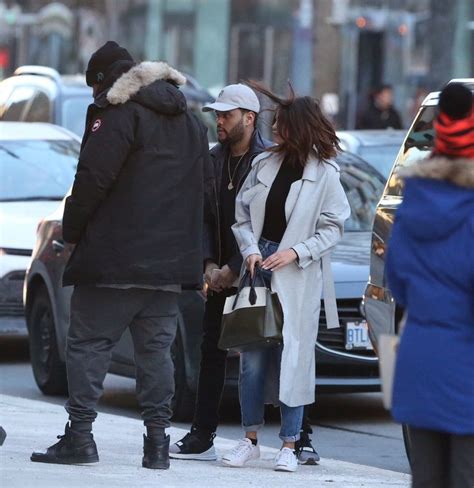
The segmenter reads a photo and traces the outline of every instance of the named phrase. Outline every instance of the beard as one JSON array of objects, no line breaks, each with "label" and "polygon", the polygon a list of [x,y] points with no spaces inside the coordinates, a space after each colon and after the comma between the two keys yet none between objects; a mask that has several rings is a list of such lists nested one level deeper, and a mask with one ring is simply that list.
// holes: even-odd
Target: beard
[{"label": "beard", "polygon": [[244,138],[245,132],[243,121],[242,118],[233,128],[228,131],[225,137],[218,137],[219,142],[223,144],[227,144],[231,145],[240,142]]}]

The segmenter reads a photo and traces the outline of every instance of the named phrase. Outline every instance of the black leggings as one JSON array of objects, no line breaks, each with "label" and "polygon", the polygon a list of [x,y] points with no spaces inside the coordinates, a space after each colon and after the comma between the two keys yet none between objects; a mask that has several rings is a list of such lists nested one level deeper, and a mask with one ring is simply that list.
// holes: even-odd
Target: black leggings
[{"label": "black leggings", "polygon": [[410,427],[409,432],[411,444],[412,484],[412,488],[474,488],[474,435],[461,436]]}]

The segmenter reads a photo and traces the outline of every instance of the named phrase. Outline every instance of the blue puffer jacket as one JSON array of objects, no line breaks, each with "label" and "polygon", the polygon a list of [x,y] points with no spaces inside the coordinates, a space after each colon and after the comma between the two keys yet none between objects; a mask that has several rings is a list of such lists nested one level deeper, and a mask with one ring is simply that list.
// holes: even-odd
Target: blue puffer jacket
[{"label": "blue puffer jacket", "polygon": [[456,434],[474,434],[474,160],[454,160],[438,157],[420,163],[406,170],[401,176],[407,177],[403,202],[397,213],[387,257],[386,270],[389,286],[396,300],[408,313],[407,323],[401,339],[396,368],[393,396],[392,414],[396,421],[420,428]]}]

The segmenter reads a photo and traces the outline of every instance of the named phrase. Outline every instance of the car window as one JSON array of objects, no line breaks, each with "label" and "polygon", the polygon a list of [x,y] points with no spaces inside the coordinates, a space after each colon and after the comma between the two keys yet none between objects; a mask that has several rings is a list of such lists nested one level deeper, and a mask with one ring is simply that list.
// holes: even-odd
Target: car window
[{"label": "car window", "polygon": [[358,231],[371,231],[376,207],[384,188],[384,177],[367,163],[358,157],[350,153],[344,152],[339,155],[336,159],[341,171],[340,176],[341,183],[346,193],[351,209],[351,216],[345,223],[345,232]]},{"label": "car window", "polygon": [[403,188],[402,180],[397,175],[397,170],[402,167],[406,167],[429,156],[433,150],[434,142],[434,130],[433,123],[437,113],[437,106],[430,106],[422,109],[419,114],[410,131],[390,177],[387,189],[387,194],[395,196],[401,196]]},{"label": "car window", "polygon": [[18,201],[30,199],[48,199],[61,200],[64,196],[73,182],[79,155],[80,146],[78,142],[74,140],[55,141],[33,140],[16,140],[14,141],[0,141],[0,201]]},{"label": "car window", "polygon": [[64,100],[62,107],[62,120],[61,125],[81,137],[83,136],[85,128],[85,123],[88,107],[93,101],[92,94],[89,96],[69,98]]},{"label": "car window", "polygon": [[371,146],[361,146],[358,152],[359,156],[370,164],[387,179],[388,179],[395,160],[400,149],[400,144],[392,145]]},{"label": "car window", "polygon": [[28,122],[51,122],[51,105],[49,97],[43,91],[38,91],[35,95],[27,112],[25,116],[24,115],[24,120]]},{"label": "car window", "polygon": [[25,110],[29,104],[35,92],[35,88],[27,86],[22,86],[14,89],[7,101],[5,110],[2,116],[2,120],[7,121],[22,121],[23,114]]}]

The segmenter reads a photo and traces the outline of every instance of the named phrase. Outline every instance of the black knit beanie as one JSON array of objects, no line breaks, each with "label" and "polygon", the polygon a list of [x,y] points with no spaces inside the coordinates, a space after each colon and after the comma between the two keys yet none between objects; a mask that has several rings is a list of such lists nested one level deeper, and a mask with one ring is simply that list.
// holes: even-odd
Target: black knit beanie
[{"label": "black knit beanie", "polygon": [[121,47],[115,41],[108,41],[94,53],[92,55],[87,66],[86,77],[87,85],[91,86],[95,84],[101,84],[107,76],[108,72],[114,63],[118,61],[129,61],[131,66],[134,62],[132,57],[126,49]]},{"label": "black knit beanie", "polygon": [[444,113],[452,119],[462,119],[468,116],[472,112],[473,98],[473,94],[466,86],[460,83],[450,83],[441,91],[438,104],[440,112]]}]

